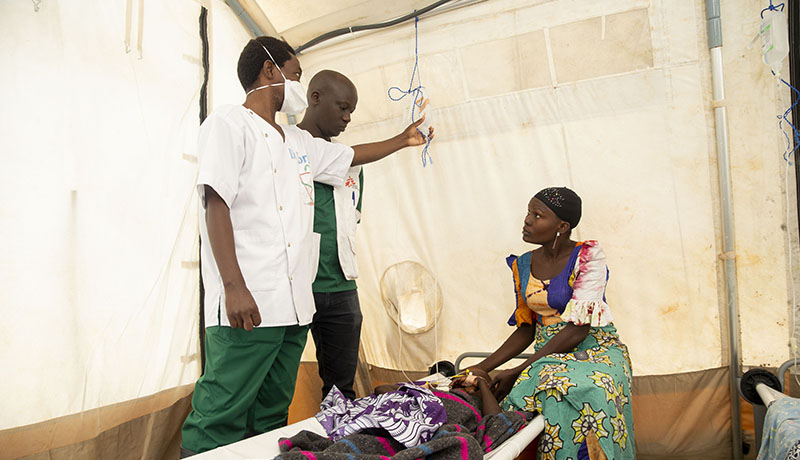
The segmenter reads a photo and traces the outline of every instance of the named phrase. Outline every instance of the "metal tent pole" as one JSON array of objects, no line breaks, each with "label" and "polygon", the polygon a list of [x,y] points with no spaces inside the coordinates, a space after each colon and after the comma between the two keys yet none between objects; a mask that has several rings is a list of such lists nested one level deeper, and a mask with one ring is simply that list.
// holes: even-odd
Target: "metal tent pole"
[{"label": "metal tent pole", "polygon": [[244,24],[254,37],[256,37],[265,35],[264,31],[256,23],[247,11],[242,6],[238,0],[225,0],[225,3],[230,7],[240,20]]},{"label": "metal tent pole", "polygon": [[727,116],[725,101],[724,78],[722,51],[722,35],[719,0],[706,0],[707,27],[711,64],[712,85],[718,171],[719,192],[721,211],[723,252],[720,257],[723,261],[728,322],[729,376],[731,403],[731,422],[733,458],[739,460],[743,458],[740,406],[737,381],[740,371],[740,334],[736,270],[732,193],[728,137]]}]

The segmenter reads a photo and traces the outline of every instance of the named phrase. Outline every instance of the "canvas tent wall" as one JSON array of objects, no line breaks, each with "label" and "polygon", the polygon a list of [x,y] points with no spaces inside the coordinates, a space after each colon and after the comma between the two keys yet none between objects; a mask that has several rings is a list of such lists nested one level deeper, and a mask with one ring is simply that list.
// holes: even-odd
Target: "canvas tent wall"
[{"label": "canvas tent wall", "polygon": [[[505,323],[514,301],[504,256],[526,250],[518,237],[526,202],[535,191],[547,185],[569,185],[583,197],[585,212],[576,237],[600,240],[607,252],[612,276],[608,294],[621,336],[631,349],[635,379],[636,434],[640,458],[731,458],[724,291],[720,266],[720,219],[704,1],[622,0],[529,1],[476,2],[419,21],[419,71],[433,106],[437,137],[430,148],[434,163],[423,168],[417,151],[407,150],[367,167],[362,225],[359,229],[360,293],[365,319],[363,345],[367,362],[379,368],[421,370],[437,359],[453,359],[464,350],[491,350],[510,332]],[[192,384],[199,374],[197,236],[195,147],[203,73],[198,1],[44,2],[1,3],[2,153],[2,284],[4,288],[1,363],[14,371],[1,380],[3,394],[0,456],[160,458],[173,455]],[[789,93],[769,76],[756,47],[747,47],[758,28],[760,3],[725,0],[722,9],[731,154],[743,365],[776,366],[789,357],[792,320],[792,266],[798,259],[793,175],[782,156],[784,145],[774,117],[788,105]],[[341,142],[353,143],[389,137],[408,124],[408,104],[389,102],[387,88],[408,86],[414,57],[414,24],[328,41],[301,54],[305,81],[326,67],[346,73],[359,88],[359,107]],[[354,13],[371,11],[365,22],[378,22],[421,7],[428,2],[327,1],[324,6],[261,0],[242,3],[265,28],[272,27],[295,46],[325,31],[353,24]],[[406,334],[386,315],[380,282],[388,267],[407,260],[419,263],[438,281],[443,303],[435,327],[421,334]],[[210,107],[243,100],[234,67],[239,52],[251,35],[227,4],[209,1]],[[303,359],[313,361],[312,345]]]},{"label": "canvas tent wall", "polygon": [[0,361],[4,366],[0,458],[31,454],[87,440],[96,440],[81,447],[79,456],[104,458],[109,437],[122,436],[114,427],[138,417],[153,425],[153,438],[140,444],[143,454],[162,451],[175,431],[156,430],[181,418],[168,410],[157,419],[149,415],[182,400],[183,410],[199,371],[198,346],[197,198],[192,189],[197,167],[193,157],[199,120],[198,96],[202,81],[198,27],[200,7],[196,2],[127,2],[76,2],[14,2],[0,4],[2,80],[2,188],[2,277],[4,315]]}]

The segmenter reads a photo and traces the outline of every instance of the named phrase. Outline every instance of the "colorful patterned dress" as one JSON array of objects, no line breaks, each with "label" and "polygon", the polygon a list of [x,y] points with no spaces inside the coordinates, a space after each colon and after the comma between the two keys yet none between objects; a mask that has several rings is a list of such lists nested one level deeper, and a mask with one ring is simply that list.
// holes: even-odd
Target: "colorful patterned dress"
[{"label": "colorful patterned dress", "polygon": [[518,305],[508,325],[532,324],[536,327],[534,346],[538,351],[569,322],[579,325],[592,325],[588,335],[572,352],[550,354],[538,360],[521,373],[510,393],[500,404],[505,410],[514,409],[539,412],[545,417],[545,428],[539,443],[539,458],[545,460],[580,459],[635,459],[632,407],[630,403],[631,366],[627,348],[618,338],[609,308],[604,299],[608,273],[604,254],[596,240],[576,244],[564,269],[550,281],[539,280],[530,275],[531,251],[519,257],[510,256],[507,261],[513,272]]}]

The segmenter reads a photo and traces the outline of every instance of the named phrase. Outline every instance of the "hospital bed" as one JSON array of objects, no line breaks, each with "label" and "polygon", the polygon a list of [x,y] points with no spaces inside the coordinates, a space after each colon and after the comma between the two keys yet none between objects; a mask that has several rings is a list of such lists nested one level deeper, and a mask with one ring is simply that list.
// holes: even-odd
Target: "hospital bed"
[{"label": "hospital bed", "polygon": [[[304,429],[326,437],[326,434],[322,426],[315,418],[311,417],[278,429],[259,435],[191,457],[194,460],[251,460],[272,459],[280,454],[278,443],[279,439],[294,436]],[[519,456],[522,452],[544,429],[544,418],[537,414],[525,427],[498,447],[484,456],[485,460],[511,460]],[[456,370],[463,359],[469,357],[477,357],[485,355],[478,353],[464,353],[456,360]],[[445,376],[435,374],[420,380],[433,380],[438,382],[449,381]]]},{"label": "hospital bed", "polygon": [[783,393],[784,387],[784,378],[787,370],[800,363],[794,360],[785,361],[778,369],[777,376],[765,369],[755,368],[748,371],[739,379],[739,388],[741,396],[748,402],[753,405],[753,410],[755,433],[756,451],[760,451],[763,435],[765,417],[770,407],[776,402],[786,398],[795,399]]}]

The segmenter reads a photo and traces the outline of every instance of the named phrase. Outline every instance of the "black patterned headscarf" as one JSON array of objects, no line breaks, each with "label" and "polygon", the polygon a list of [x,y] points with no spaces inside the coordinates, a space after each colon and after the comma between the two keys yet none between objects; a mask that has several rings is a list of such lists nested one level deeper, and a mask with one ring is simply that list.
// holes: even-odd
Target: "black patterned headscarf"
[{"label": "black patterned headscarf", "polygon": [[577,226],[581,217],[581,199],[575,192],[568,188],[564,187],[549,187],[538,192],[534,197],[542,202],[550,209],[562,220],[570,224],[571,229]]}]

